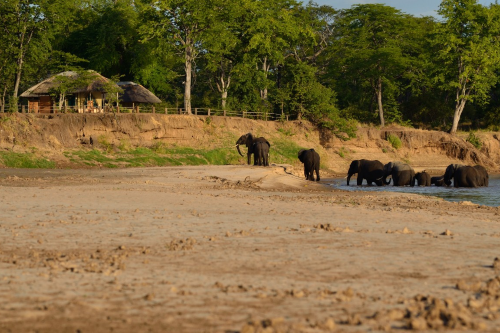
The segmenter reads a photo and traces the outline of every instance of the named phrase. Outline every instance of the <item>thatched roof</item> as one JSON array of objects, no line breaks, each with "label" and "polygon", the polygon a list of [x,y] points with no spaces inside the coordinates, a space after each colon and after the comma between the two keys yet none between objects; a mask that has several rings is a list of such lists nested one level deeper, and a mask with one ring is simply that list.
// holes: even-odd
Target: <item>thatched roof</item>
[{"label": "thatched roof", "polygon": [[[20,97],[37,97],[45,95],[49,95],[51,89],[57,87],[58,83],[56,77],[60,76],[64,76],[69,77],[76,79],[79,74],[73,71],[66,71],[52,76],[30,88],[21,94]],[[68,93],[90,92],[93,91],[103,91],[104,83],[109,82],[109,80],[98,73],[93,71],[88,72],[94,76],[93,81],[89,84],[85,86],[74,89],[74,91],[68,91]]]},{"label": "thatched roof", "polygon": [[161,103],[161,100],[158,98],[151,92],[147,89],[141,85],[130,81],[123,82],[118,82],[117,85],[125,91],[120,95],[120,99],[122,102],[135,103]]}]

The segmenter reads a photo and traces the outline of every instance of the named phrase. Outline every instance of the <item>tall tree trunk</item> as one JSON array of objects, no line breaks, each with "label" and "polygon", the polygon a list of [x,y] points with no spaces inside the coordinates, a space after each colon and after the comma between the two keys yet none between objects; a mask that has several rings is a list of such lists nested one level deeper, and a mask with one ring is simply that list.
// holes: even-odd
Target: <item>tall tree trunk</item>
[{"label": "tall tree trunk", "polygon": [[222,93],[221,97],[222,99],[221,104],[223,111],[226,107],[226,102],[228,94],[228,92],[229,91],[225,90]]},{"label": "tall tree trunk", "polygon": [[19,50],[19,54],[17,64],[18,62],[18,66],[17,70],[15,83],[14,88],[13,97],[16,98],[18,97],[18,92],[20,83],[23,64],[24,59],[25,49],[29,44],[32,38],[34,31],[35,30],[30,30],[29,36],[25,43],[26,28],[25,26],[21,36]]},{"label": "tall tree trunk", "polygon": [[381,123],[381,127],[385,127],[384,113],[382,101],[382,80],[380,76],[378,79],[376,91],[378,105],[380,122]]},{"label": "tall tree trunk", "polygon": [[231,81],[231,76],[228,76],[227,81],[225,77],[225,72],[223,67],[221,64],[220,82],[221,83],[217,82],[217,88],[218,90],[221,94],[221,103],[222,109],[225,109],[226,107],[227,98],[228,94],[228,89],[230,85]]},{"label": "tall tree trunk", "polygon": [[191,109],[191,92],[192,70],[192,64],[193,60],[192,47],[190,40],[187,40],[185,50],[185,84],[184,103],[184,107],[186,112],[190,115],[192,114]]},{"label": "tall tree trunk", "polygon": [[23,53],[21,50],[18,60],[18,64],[15,82],[14,88],[13,97],[16,98],[18,97],[18,93],[21,77],[22,68],[23,64]]},{"label": "tall tree trunk", "polygon": [[2,96],[1,103],[0,112],[3,113],[5,112],[5,98],[7,90],[7,84],[6,86],[5,84],[4,89]]},{"label": "tall tree trunk", "polygon": [[[267,85],[265,85],[267,86],[260,90],[260,94],[261,100],[267,100],[268,94],[268,90]],[[267,78],[269,68],[269,66],[267,63],[267,57],[265,57],[263,62],[262,69],[264,72],[266,80]]]},{"label": "tall tree trunk", "polygon": [[458,128],[458,124],[462,113],[464,109],[466,103],[466,99],[464,98],[460,99],[457,99],[456,106],[454,114],[452,127],[450,131],[451,134],[455,134]]}]

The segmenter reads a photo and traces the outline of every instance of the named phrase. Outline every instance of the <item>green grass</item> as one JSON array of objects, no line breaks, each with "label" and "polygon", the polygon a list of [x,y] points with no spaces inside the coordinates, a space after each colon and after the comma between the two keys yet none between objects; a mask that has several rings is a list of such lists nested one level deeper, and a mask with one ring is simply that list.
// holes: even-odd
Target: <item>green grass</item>
[{"label": "green grass", "polygon": [[164,147],[154,146],[152,148],[140,147],[126,151],[122,151],[114,154],[109,154],[95,149],[88,151],[78,151],[66,152],[65,156],[70,159],[73,163],[94,166],[100,165],[108,168],[123,167],[165,166],[190,165],[206,165],[210,164],[215,165],[238,164],[238,156],[236,150],[232,150],[224,148],[220,148],[208,150],[189,148],[180,148],[178,147],[170,149]]},{"label": "green grass", "polygon": [[479,137],[473,132],[470,132],[468,138],[465,140],[470,143],[479,150],[480,150],[483,144],[483,143]]},{"label": "green grass", "polygon": [[305,148],[299,146],[293,142],[283,140],[279,140],[272,143],[270,150],[270,163],[287,164],[294,164],[298,159],[298,151]]},{"label": "green grass", "polygon": [[389,134],[387,138],[387,141],[394,147],[392,148],[398,149],[402,147],[402,143],[398,136],[391,134]]},{"label": "green grass", "polygon": [[32,153],[28,153],[1,152],[0,153],[0,158],[6,167],[15,168],[45,168],[50,169],[55,168],[55,162],[46,159],[40,158],[35,157]]},{"label": "green grass", "polygon": [[[100,166],[109,168],[124,167],[170,166],[189,165],[229,165],[240,164],[246,161],[246,148],[242,147],[243,158],[236,151],[232,143],[227,145],[229,148],[199,149],[188,147],[175,147],[169,148],[161,144],[155,144],[149,148],[145,147],[140,147],[128,150],[122,149],[118,152],[112,152],[106,147],[102,150],[82,150],[65,152],[64,154],[72,163],[90,166]],[[297,161],[297,154],[301,147],[292,142],[284,140],[280,140],[272,143],[270,151],[270,163],[285,163],[292,164]]]}]

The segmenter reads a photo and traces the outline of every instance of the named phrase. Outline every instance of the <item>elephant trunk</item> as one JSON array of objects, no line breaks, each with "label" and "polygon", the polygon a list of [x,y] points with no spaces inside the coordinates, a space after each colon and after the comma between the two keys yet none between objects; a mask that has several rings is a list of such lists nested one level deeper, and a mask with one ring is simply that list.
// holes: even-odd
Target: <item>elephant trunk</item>
[{"label": "elephant trunk", "polygon": [[237,148],[239,154],[243,157],[244,156],[241,152],[239,146],[239,144],[236,144],[236,148]]},{"label": "elephant trunk", "polygon": [[390,178],[387,182],[387,176],[384,176],[383,178],[383,182],[385,185],[389,185],[391,181],[392,178]]},{"label": "elephant trunk", "polygon": [[349,173],[348,172],[347,181],[347,186],[349,186],[350,179],[353,174]]}]

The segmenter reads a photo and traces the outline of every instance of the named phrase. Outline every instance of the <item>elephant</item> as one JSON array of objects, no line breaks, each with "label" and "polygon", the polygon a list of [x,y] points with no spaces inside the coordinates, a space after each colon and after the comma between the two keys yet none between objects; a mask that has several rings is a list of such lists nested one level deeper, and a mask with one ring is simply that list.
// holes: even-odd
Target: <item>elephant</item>
[{"label": "elephant", "polygon": [[473,166],[469,166],[458,164],[452,164],[447,167],[445,172],[444,179],[444,183],[449,186],[451,185],[451,179],[453,179],[453,183],[454,187],[475,187],[488,186],[489,181],[489,177],[487,172],[485,168],[479,165]]},{"label": "elephant", "polygon": [[261,141],[258,141],[253,144],[254,160],[255,161],[254,165],[265,166],[269,166],[268,162],[269,152],[269,147],[266,143]]},{"label": "elephant", "polygon": [[444,182],[444,175],[442,176],[431,177],[431,184],[434,184],[436,186],[441,186],[445,185]]},{"label": "elephant", "polygon": [[420,186],[430,186],[431,184],[431,178],[429,174],[424,170],[424,171],[416,173],[415,175],[415,179],[419,187]]},{"label": "elephant", "polygon": [[300,161],[304,164],[304,174],[307,180],[314,181],[314,170],[316,173],[316,181],[320,181],[319,169],[320,167],[320,157],[318,153],[313,149],[307,150],[303,149],[298,152],[298,157]]},{"label": "elephant", "polygon": [[413,169],[407,164],[400,162],[390,162],[384,166],[383,175],[383,180],[386,185],[390,185],[390,181],[385,181],[390,174],[392,177],[394,187],[395,186],[403,186],[407,185],[414,186],[415,178],[415,173]]},{"label": "elephant", "polygon": [[[254,154],[254,147],[255,149],[254,143],[259,142],[265,143],[268,146],[267,151],[269,151],[270,145],[270,144],[266,139],[262,137],[258,138],[254,138],[254,137],[251,133],[247,133],[247,134],[241,136],[236,143],[236,147],[238,151],[238,152],[243,158],[243,155],[240,150],[239,145],[245,144],[248,147],[247,156],[249,166],[251,163],[251,158],[252,154]],[[255,165],[257,165],[256,159],[254,155],[254,166]],[[268,163],[268,158],[267,161]]]},{"label": "elephant", "polygon": [[348,172],[347,181],[347,185],[349,186],[350,179],[352,175],[357,173],[357,184],[358,186],[362,185],[363,179],[366,179],[368,185],[372,185],[373,181],[377,186],[383,186],[384,184],[382,179],[383,177],[383,169],[384,165],[380,161],[376,160],[367,160],[364,159],[360,160],[355,160],[351,162]]}]

